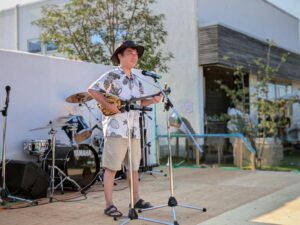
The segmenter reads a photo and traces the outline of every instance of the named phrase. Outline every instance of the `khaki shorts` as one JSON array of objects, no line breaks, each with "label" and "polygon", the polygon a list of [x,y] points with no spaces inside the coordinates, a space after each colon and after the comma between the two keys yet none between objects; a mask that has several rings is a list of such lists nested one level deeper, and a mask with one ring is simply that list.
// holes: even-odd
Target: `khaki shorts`
[{"label": "khaki shorts", "polygon": [[[128,167],[129,169],[128,158],[128,139],[124,138],[116,137],[106,137],[104,141],[104,146],[102,158],[102,164],[103,168],[106,168],[115,171],[122,170],[122,166],[123,162],[127,169]],[[140,140],[138,139],[131,139],[132,151],[132,170],[134,171],[138,171],[140,165],[141,155],[141,151]]]}]

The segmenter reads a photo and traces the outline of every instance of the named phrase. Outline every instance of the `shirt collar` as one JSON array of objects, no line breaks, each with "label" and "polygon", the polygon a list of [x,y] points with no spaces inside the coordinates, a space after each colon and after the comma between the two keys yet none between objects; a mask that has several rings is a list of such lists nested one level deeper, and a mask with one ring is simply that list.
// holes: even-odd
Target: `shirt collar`
[{"label": "shirt collar", "polygon": [[118,66],[118,68],[121,74],[125,76],[125,78],[127,78],[129,80],[133,80],[134,79],[134,75],[131,70],[130,78],[126,75],[122,67],[120,66]]}]

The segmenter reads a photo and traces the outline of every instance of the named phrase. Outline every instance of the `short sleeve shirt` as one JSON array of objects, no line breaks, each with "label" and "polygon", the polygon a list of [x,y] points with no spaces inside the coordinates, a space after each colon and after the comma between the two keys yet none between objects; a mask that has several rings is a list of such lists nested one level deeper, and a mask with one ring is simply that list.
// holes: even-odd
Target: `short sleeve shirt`
[{"label": "short sleeve shirt", "polygon": [[[103,92],[117,96],[123,100],[129,100],[133,98],[137,98],[141,97],[144,93],[143,84],[140,82],[135,74],[131,74],[131,78],[128,77],[120,66],[114,69],[105,73],[98,79],[90,85],[89,89],[98,91]],[[127,122],[128,112],[124,112],[115,114],[116,115],[107,116],[103,115],[102,120],[103,130],[104,136],[120,137],[124,138],[128,138],[128,127]],[[140,139],[139,116],[139,111],[132,110],[130,113],[130,119],[132,127],[132,132],[131,137],[133,138]]]}]

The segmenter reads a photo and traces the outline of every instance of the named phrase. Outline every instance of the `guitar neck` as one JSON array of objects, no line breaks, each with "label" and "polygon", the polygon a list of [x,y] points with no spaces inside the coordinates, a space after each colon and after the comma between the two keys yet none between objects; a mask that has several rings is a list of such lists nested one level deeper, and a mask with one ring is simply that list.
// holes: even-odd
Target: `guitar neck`
[{"label": "guitar neck", "polygon": [[137,98],[133,98],[127,101],[132,102],[133,102],[146,99],[149,98],[151,98],[160,94],[161,92],[154,94],[141,97]]}]

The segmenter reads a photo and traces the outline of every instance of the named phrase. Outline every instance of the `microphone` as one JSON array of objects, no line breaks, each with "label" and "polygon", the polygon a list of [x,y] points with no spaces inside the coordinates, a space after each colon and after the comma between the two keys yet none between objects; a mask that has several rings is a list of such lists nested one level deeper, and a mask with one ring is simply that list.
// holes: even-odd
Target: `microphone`
[{"label": "microphone", "polygon": [[11,88],[8,84],[5,88],[6,92],[6,99],[5,103],[6,107],[8,107],[9,101],[9,96]]},{"label": "microphone", "polygon": [[152,77],[154,79],[160,79],[163,77],[160,75],[156,74],[152,72],[143,70],[141,73],[145,76]]},{"label": "microphone", "polygon": [[129,105],[129,109],[132,110],[147,111],[152,111],[152,108],[150,107],[135,105]]}]

